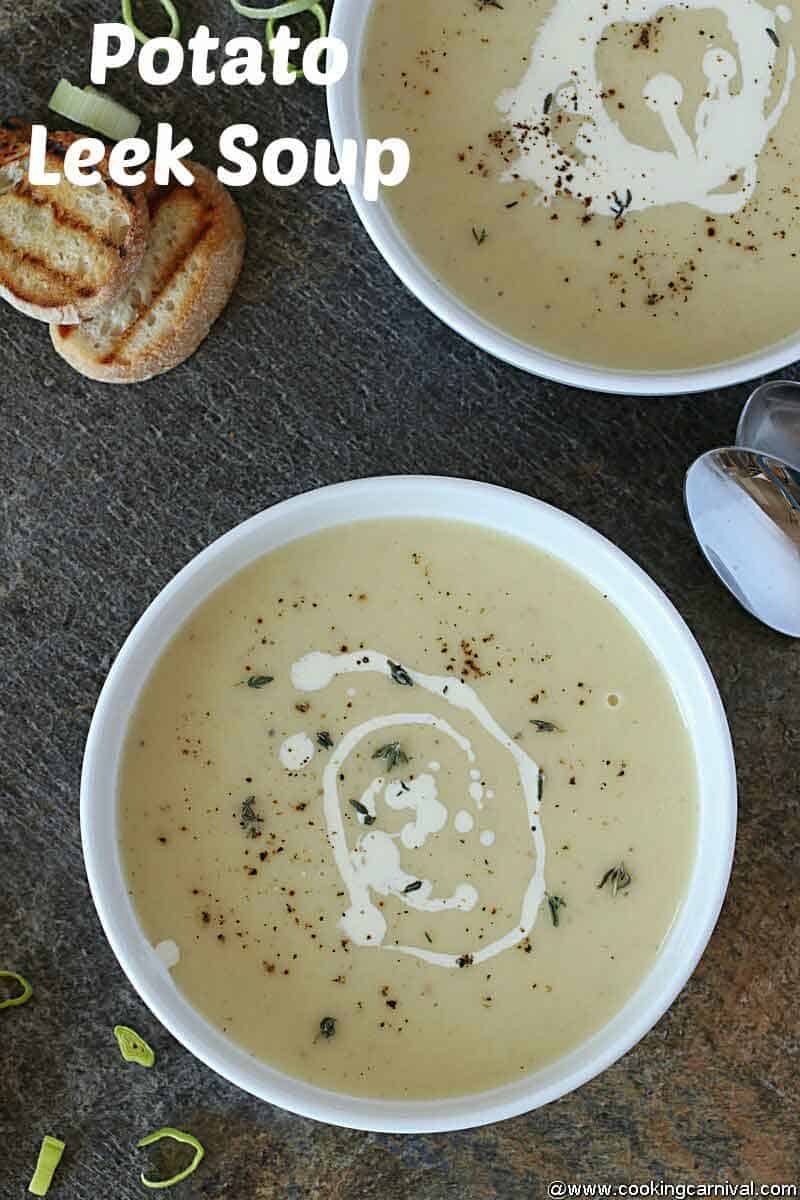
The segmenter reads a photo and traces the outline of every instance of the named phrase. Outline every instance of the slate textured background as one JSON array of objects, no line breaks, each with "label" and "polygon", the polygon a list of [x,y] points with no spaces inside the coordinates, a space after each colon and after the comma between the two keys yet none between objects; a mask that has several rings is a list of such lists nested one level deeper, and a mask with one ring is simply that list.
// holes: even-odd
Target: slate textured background
[{"label": "slate textured background", "polygon": [[[356,222],[345,194],[304,187],[281,193],[260,183],[238,194],[249,228],[248,261],[235,299],[199,355],[171,375],[136,388],[116,390],[81,379],[52,353],[45,328],[4,307],[0,313],[0,788],[0,966],[23,970],[36,984],[35,1002],[0,1014],[0,1197],[22,1198],[43,1133],[59,1134],[69,1145],[53,1195],[62,1200],[132,1200],[143,1195],[134,1139],[165,1123],[193,1129],[208,1146],[207,1163],[178,1193],[188,1198],[369,1200],[544,1197],[548,1181],[798,1182],[798,1070],[799,896],[800,647],[758,626],[718,587],[689,537],[681,502],[682,475],[695,454],[731,440],[746,387],[697,398],[638,400],[596,397],[527,377],[473,350],[437,322],[394,280]],[[126,982],[102,936],[83,877],[77,791],[84,738],[103,677],[129,628],[160,587],[208,541],[258,509],[304,489],[356,476],[409,471],[479,476],[542,497],[594,525],[637,559],[676,602],[706,651],[730,711],[741,783],[741,828],[732,887],[718,929],[692,982],[651,1035],[603,1077],[543,1111],[479,1131],[430,1138],[377,1136],[317,1126],[248,1098],[198,1064],[153,1021]],[[44,118],[47,97],[58,78],[87,79],[91,22],[117,18],[114,4],[0,0],[0,113]],[[131,69],[117,75],[113,92],[144,114],[146,134],[163,118],[194,139],[198,158],[215,166],[218,132],[233,120],[254,122],[268,137],[299,135],[309,142],[326,131],[324,98],[317,89],[145,88]],[[153,1073],[123,1066],[110,1035],[116,1021],[132,1023],[156,1046],[160,1063]],[[203,20],[224,36],[259,29],[211,0],[186,0],[187,25]]]}]

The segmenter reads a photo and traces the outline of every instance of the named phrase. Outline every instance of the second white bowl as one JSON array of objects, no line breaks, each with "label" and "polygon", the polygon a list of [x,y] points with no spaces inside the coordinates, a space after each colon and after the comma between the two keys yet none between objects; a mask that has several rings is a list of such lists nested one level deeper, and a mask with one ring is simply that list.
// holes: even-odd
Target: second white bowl
[{"label": "second white bowl", "polygon": [[[160,1022],[200,1060],[244,1090],[287,1109],[322,1121],[368,1130],[411,1132],[453,1130],[499,1120],[536,1108],[580,1086],[628,1051],[665,1011],[693,971],[714,927],[727,886],[735,835],[736,783],[731,744],[723,708],[708,666],[686,625],[661,591],[628,557],[597,533],[566,514],[530,498],[485,484],[429,477],[398,477],[363,480],[322,489],[277,505],[230,531],[190,562],[154,600],[125,642],[101,693],[88,737],[81,786],[81,825],[86,868],[94,901],[110,944],[129,979]],[[602,1030],[562,1059],[507,1086],[453,1099],[432,1101],[379,1101],[338,1094],[292,1078],[257,1060],[207,1022],[180,992],[141,929],[129,897],[118,844],[117,780],[128,724],[148,676],[173,636],[210,593],[255,559],[299,537],[366,517],[411,517],[463,521],[516,536],[571,565],[607,595],[649,645],[667,675],[690,732],[698,771],[700,807],[696,856],[685,901],[651,971],[623,1009]]]},{"label": "second white bowl", "polygon": [[[476,314],[436,278],[406,240],[383,198],[374,203],[365,200],[358,184],[349,190],[353,205],[373,243],[398,277],[434,314],[469,341],[498,358],[531,373],[566,384],[601,392],[641,395],[661,395],[700,392],[746,381],[781,369],[800,358],[800,333],[774,346],[731,361],[691,370],[642,372],[600,368],[552,355],[509,335]],[[361,145],[366,141],[361,90],[362,64],[372,0],[336,0],[332,13],[331,34],[345,41],[350,53],[350,67],[341,82],[328,88],[328,110],[333,141],[338,153],[345,138],[356,139]]]}]

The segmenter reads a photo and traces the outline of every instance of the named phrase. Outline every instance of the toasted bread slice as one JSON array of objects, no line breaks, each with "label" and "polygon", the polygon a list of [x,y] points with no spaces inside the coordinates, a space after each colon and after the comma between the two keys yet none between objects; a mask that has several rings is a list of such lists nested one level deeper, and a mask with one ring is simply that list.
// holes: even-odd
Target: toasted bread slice
[{"label": "toasted bread slice", "polygon": [[[30,144],[30,128],[17,121],[0,126],[0,294],[22,312],[44,321],[71,324],[100,312],[123,293],[142,260],[147,238],[148,212],[144,189],[126,189],[113,182],[107,172],[107,159],[98,166],[103,181],[92,187],[76,187],[63,178],[57,186],[32,186],[27,178]],[[65,149],[80,135],[54,132],[47,138],[46,169],[62,172]]]},{"label": "toasted bread slice", "polygon": [[131,383],[146,380],[179,364],[196,350],[226,305],[241,270],[245,242],[244,226],[237,205],[211,172],[196,163],[187,163],[196,179],[193,187],[149,188],[150,231],[147,249],[139,270],[122,297],[99,316],[76,327],[51,327],[51,338],[58,353],[80,372],[95,379],[113,383]]}]

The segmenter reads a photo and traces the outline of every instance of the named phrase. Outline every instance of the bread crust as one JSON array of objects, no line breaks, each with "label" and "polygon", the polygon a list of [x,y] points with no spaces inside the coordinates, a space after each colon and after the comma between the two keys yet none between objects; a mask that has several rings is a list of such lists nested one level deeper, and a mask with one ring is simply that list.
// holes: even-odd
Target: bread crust
[{"label": "bread crust", "polygon": [[[51,339],[58,354],[87,377],[107,383],[126,384],[145,381],[180,364],[196,350],[228,302],[241,270],[245,245],[245,228],[237,205],[212,172],[197,163],[186,162],[195,177],[194,187],[165,189],[152,186],[147,190],[151,214],[151,238],[155,241],[162,222],[168,218],[170,208],[189,195],[202,204],[202,222],[186,230],[188,247],[172,273],[154,297],[137,309],[135,320],[121,331],[119,342],[109,353],[99,354],[88,338],[92,329],[51,327]],[[141,331],[143,322],[155,316],[153,307],[174,293],[176,280],[185,280],[192,274],[174,323],[165,322],[162,311],[145,346],[126,352],[125,346],[132,330]],[[139,279],[146,275],[151,264],[146,252]],[[130,283],[131,292],[137,291],[137,276]]]},{"label": "bread crust", "polygon": [[[12,260],[10,277],[0,272],[0,295],[21,312],[45,323],[72,325],[91,317],[113,304],[126,289],[139,267],[147,245],[149,218],[145,188],[123,188],[108,175],[108,149],[98,168],[106,187],[130,219],[124,239],[113,247],[117,259],[104,282],[84,295],[79,291],[58,303],[42,303],[25,293],[23,280],[40,266],[28,252],[12,248],[7,252]],[[0,127],[0,170],[17,165],[27,171],[31,131],[31,126],[13,118]],[[66,149],[82,135],[70,132],[48,133],[46,160],[47,169],[61,170]],[[54,189],[32,187],[24,177],[16,186],[9,189],[33,208],[51,206],[58,215],[58,208],[46,194]],[[3,227],[2,195],[0,193],[0,239]]]}]

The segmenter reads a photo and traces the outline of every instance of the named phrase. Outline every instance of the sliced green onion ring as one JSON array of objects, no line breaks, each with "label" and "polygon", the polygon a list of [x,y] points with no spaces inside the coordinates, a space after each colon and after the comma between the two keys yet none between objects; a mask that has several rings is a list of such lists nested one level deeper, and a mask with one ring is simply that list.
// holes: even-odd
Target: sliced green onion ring
[{"label": "sliced green onion ring", "polygon": [[76,123],[101,133],[115,141],[136,135],[141,123],[140,118],[118,102],[89,86],[81,89],[63,78],[55,88],[48,105],[50,109]]},{"label": "sliced green onion ring", "polygon": [[[133,7],[132,0],[122,0],[122,12],[123,20],[141,44],[145,44],[152,39],[142,31],[136,24],[133,14]],[[172,0],[159,0],[162,7],[170,19],[171,27],[168,36],[172,38],[179,38],[181,33],[181,23],[179,14]]]},{"label": "sliced green onion ring", "polygon": [[65,1148],[65,1142],[48,1135],[43,1138],[34,1174],[28,1188],[29,1193],[39,1197],[45,1196],[49,1189]]},{"label": "sliced green onion ring", "polygon": [[[308,3],[299,12],[309,12],[316,18],[319,29],[318,37],[326,37],[328,30],[328,21],[326,12],[319,3]],[[275,35],[275,21],[282,19],[274,15],[267,19],[265,39],[268,49]],[[291,74],[296,79],[304,79],[304,72],[298,68],[293,68]],[[279,7],[291,7],[288,3]]]},{"label": "sliced green onion ring", "polygon": [[141,1181],[144,1186],[151,1189],[165,1189],[173,1186],[181,1182],[194,1173],[205,1155],[205,1151],[199,1140],[192,1135],[170,1127],[165,1127],[141,1139],[137,1144],[137,1148],[143,1148],[161,1140],[165,1138],[170,1138],[178,1142],[191,1146],[195,1151],[194,1156],[189,1166],[168,1180],[159,1181],[148,1179],[142,1172]]},{"label": "sliced green onion ring", "polygon": [[116,1025],[113,1031],[123,1058],[126,1062],[134,1062],[146,1068],[152,1067],[155,1062],[155,1053],[139,1034],[128,1026]]},{"label": "sliced green onion ring", "polygon": [[33,989],[29,981],[19,974],[8,970],[0,970],[0,978],[12,979],[18,983],[22,989],[19,995],[9,998],[0,1001],[0,1010],[11,1007],[21,1006],[27,1002],[33,995]]}]

